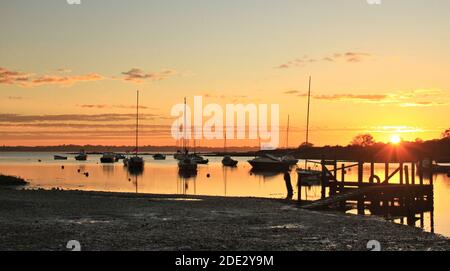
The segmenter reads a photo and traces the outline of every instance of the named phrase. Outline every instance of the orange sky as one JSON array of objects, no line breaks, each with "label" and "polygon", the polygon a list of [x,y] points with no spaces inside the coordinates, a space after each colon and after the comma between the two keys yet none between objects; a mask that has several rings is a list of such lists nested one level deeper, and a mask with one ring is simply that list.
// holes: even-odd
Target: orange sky
[{"label": "orange sky", "polygon": [[[98,3],[87,1],[78,6],[52,2],[36,3],[9,1],[0,3],[0,32],[4,38],[0,44],[0,138],[3,145],[113,144],[133,145],[135,90],[141,90],[141,144],[162,145],[175,144],[169,131],[174,118],[170,116],[171,107],[187,96],[191,106],[194,95],[203,95],[205,103],[230,104],[280,104],[280,147],[286,146],[286,117],[290,114],[289,146],[297,146],[304,141],[306,117],[306,95],[308,87],[308,75],[312,75],[311,128],[311,142],[317,145],[348,144],[356,134],[371,133],[377,140],[387,142],[393,134],[407,140],[438,138],[450,125],[448,118],[450,99],[450,52],[449,19],[446,12],[450,7],[448,1],[425,2],[421,1],[385,1],[379,6],[367,5],[366,1],[264,1],[197,1],[193,3],[173,0],[168,2]],[[258,145],[258,140],[229,142],[228,145]],[[222,146],[223,142],[218,140],[211,142],[202,141],[201,145]]]}]

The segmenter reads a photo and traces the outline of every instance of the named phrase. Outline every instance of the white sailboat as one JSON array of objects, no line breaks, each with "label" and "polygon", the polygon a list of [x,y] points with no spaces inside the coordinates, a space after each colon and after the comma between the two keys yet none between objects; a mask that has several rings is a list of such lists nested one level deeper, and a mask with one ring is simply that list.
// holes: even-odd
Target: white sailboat
[{"label": "white sailboat", "polygon": [[127,159],[126,163],[128,168],[131,169],[136,170],[143,169],[144,165],[144,161],[143,157],[139,157],[138,155],[139,149],[139,140],[138,142],[139,134],[139,91],[137,91],[137,97],[136,118],[136,127],[135,144],[136,142],[135,151],[135,155]]},{"label": "white sailboat", "polygon": [[183,139],[183,148],[184,152],[181,156],[181,153],[180,153],[178,165],[180,173],[181,172],[196,172],[197,170],[197,163],[193,157],[194,156],[189,155],[186,139],[187,137],[186,130],[186,112],[187,102],[185,97],[184,100],[184,121],[183,128],[184,132]]},{"label": "white sailboat", "polygon": [[[299,168],[298,170],[297,168],[297,173],[305,180],[316,181],[320,180],[321,173],[322,172],[317,170],[313,170],[308,167],[308,161],[306,158],[304,169]],[[307,122],[306,137],[305,146],[308,146],[309,142],[309,131],[310,115],[310,111],[311,91],[311,75],[309,78],[308,96],[307,113]]]}]

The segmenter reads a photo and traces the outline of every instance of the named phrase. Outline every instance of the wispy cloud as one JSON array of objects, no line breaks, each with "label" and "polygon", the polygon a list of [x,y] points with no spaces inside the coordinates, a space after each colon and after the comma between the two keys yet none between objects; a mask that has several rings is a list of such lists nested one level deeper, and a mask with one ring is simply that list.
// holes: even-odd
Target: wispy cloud
[{"label": "wispy cloud", "polygon": [[101,75],[96,73],[92,73],[84,75],[67,75],[65,76],[61,75],[45,74],[41,75],[23,72],[19,71],[15,71],[0,67],[0,84],[17,85],[23,87],[33,87],[45,85],[62,85],[67,86],[72,85],[78,82],[98,81],[106,78]]},{"label": "wispy cloud", "polygon": [[[52,73],[38,74],[24,72],[11,70],[6,68],[0,67],[0,84],[10,85],[14,85],[22,87],[35,87],[48,85],[71,86],[80,82],[92,82],[96,81],[117,79],[117,77],[100,75],[100,73],[92,73],[81,75],[71,75],[71,70],[67,68],[60,68]],[[169,69],[158,72],[144,72],[142,69],[134,68],[122,73],[122,77],[120,79],[127,82],[138,83],[142,83],[146,81],[160,81],[175,76],[177,72]]]},{"label": "wispy cloud", "polygon": [[[77,104],[76,106],[81,108],[98,109],[108,109],[112,108],[123,109],[134,109],[137,107],[134,105],[117,105],[99,104]],[[151,109],[151,107],[144,106],[140,105],[139,108],[142,109]]]},{"label": "wispy cloud", "polygon": [[[45,122],[71,122],[69,121],[78,122],[107,122],[126,121],[135,119],[135,114],[122,114],[113,113],[109,114],[72,114],[50,115],[31,115],[9,114],[0,114],[0,122],[5,123],[22,123]],[[162,116],[155,114],[141,114],[139,119],[146,120],[152,120],[157,118],[161,118]]]},{"label": "wispy cloud", "polygon": [[30,74],[18,71],[14,71],[1,67],[0,68],[0,84],[7,84],[11,85],[16,84],[22,84],[29,81],[31,76]]},{"label": "wispy cloud", "polygon": [[91,73],[91,74],[76,76],[69,76],[49,75],[45,75],[39,76],[33,79],[32,79],[30,83],[26,83],[25,86],[31,86],[54,85],[63,85],[67,86],[72,85],[78,82],[79,82],[99,81],[104,79],[104,77],[96,73]]},{"label": "wispy cloud", "polygon": [[370,53],[364,52],[347,52],[343,53],[336,53],[316,58],[307,56],[302,56],[304,57],[293,59],[276,67],[280,69],[285,69],[297,67],[303,67],[307,65],[313,63],[322,62],[335,62],[352,63],[356,63],[360,62],[365,61],[372,58],[374,56]]},{"label": "wispy cloud", "polygon": [[138,68],[133,68],[126,72],[122,72],[122,75],[125,75],[124,80],[136,83],[142,83],[146,81],[158,81],[166,79],[173,76],[177,74],[177,72],[173,70],[165,70],[158,72],[145,72],[142,70]]},{"label": "wispy cloud", "polygon": [[[312,95],[313,99],[328,101],[338,101],[361,103],[374,103],[384,105],[392,104],[404,107],[419,107],[436,106],[449,104],[448,97],[443,90],[435,89],[418,89],[416,90],[404,91],[386,92],[378,94],[357,94],[349,93],[327,94],[320,94]],[[283,94],[290,95],[294,95],[300,97],[306,97],[308,93],[295,90],[290,90],[288,91],[284,91]],[[436,99],[441,99],[437,103]]]}]

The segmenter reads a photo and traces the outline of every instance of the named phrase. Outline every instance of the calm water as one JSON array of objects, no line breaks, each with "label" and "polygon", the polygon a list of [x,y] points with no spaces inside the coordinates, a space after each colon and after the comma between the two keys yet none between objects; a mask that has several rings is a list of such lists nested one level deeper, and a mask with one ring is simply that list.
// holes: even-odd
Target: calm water
[{"label": "calm water", "polygon": [[[199,165],[198,173],[195,177],[185,178],[178,175],[177,163],[169,154],[166,161],[154,161],[151,156],[145,156],[146,164],[143,174],[139,176],[130,175],[121,162],[109,165],[99,164],[100,155],[90,155],[87,161],[80,162],[73,159],[73,155],[69,155],[69,161],[53,161],[53,153],[0,153],[0,174],[19,176],[28,180],[32,188],[44,188],[48,189],[58,187],[63,189],[96,191],[129,192],[167,194],[185,194],[227,196],[242,196],[276,198],[286,198],[286,187],[282,174],[263,174],[251,173],[251,166],[246,162],[249,158],[237,158],[239,163],[237,168],[223,168],[219,157],[208,157],[210,161],[209,165]],[[425,223],[422,227],[428,231],[432,230],[432,220],[434,220],[434,232],[450,237],[450,197],[450,179],[444,174],[434,176],[434,213],[425,213]],[[313,200],[320,198],[320,187],[303,187],[302,194],[305,199]],[[356,169],[347,173],[346,180],[356,180]],[[384,168],[380,165],[376,165],[376,173],[380,176],[384,176]],[[297,176],[294,170],[292,174],[292,182],[295,188]],[[365,167],[365,177],[369,175],[369,168]],[[415,226],[420,226],[419,221]],[[83,173],[89,173],[88,177]],[[393,182],[399,181],[394,178]]]}]

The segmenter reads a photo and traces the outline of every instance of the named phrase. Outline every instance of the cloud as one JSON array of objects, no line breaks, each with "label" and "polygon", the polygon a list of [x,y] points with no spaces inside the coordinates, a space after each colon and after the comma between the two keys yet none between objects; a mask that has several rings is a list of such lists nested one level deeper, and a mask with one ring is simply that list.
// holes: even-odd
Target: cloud
[{"label": "cloud", "polygon": [[297,94],[301,93],[297,90],[291,90],[283,92],[283,94]]},{"label": "cloud", "polygon": [[425,101],[423,102],[413,102],[403,103],[399,105],[402,107],[426,107],[437,106],[448,105],[448,103],[440,102],[435,102]]},{"label": "cloud", "polygon": [[331,95],[316,95],[312,97],[319,100],[342,101],[352,100],[363,101],[372,101],[377,102],[382,101],[388,98],[388,95],[378,94],[373,95],[371,94],[362,94],[358,95],[354,94],[335,94]]},{"label": "cloud", "polygon": [[7,99],[10,100],[23,100],[24,98],[20,96],[8,96]]},{"label": "cloud", "polygon": [[152,72],[148,73],[143,71],[143,70],[137,68],[133,68],[126,72],[122,72],[122,75],[125,75],[124,80],[136,83],[142,83],[145,81],[158,81],[166,79],[177,74],[177,72],[173,70],[165,70],[158,72]]},{"label": "cloud", "polygon": [[78,76],[67,76],[49,75],[45,75],[39,76],[33,79],[30,83],[31,84],[24,84],[27,85],[31,86],[54,85],[65,85],[67,86],[72,85],[78,82],[100,81],[104,79],[104,77],[96,73],[92,73],[90,74]]},{"label": "cloud", "polygon": [[0,68],[0,84],[7,84],[11,85],[16,84],[22,84],[30,80],[30,74],[24,73],[25,72],[14,71],[1,67]]},{"label": "cloud", "polygon": [[78,82],[98,81],[104,79],[104,77],[96,73],[92,73],[84,75],[75,75],[69,76],[53,75],[49,74],[39,75],[17,71],[13,71],[5,68],[0,67],[0,84],[17,85],[23,87],[33,87],[45,85],[66,85],[64,86],[72,85]]},{"label": "cloud", "polygon": [[[328,94],[320,94],[312,95],[312,98],[317,100],[332,101],[345,101],[369,103],[374,103],[384,105],[392,104],[401,106],[402,107],[420,107],[437,106],[449,104],[448,98],[444,91],[437,89],[416,89],[418,90],[403,91],[387,92],[379,94],[354,94],[350,93]],[[295,95],[299,97],[303,97],[307,96],[307,93],[293,90],[283,92],[283,94],[291,95]],[[442,99],[438,102],[434,101],[437,99]]]},{"label": "cloud", "polygon": [[[110,108],[127,109],[134,109],[137,107],[134,105],[116,105],[98,104],[82,104],[80,105],[76,105],[77,107],[84,108],[90,108],[101,109]],[[151,107],[144,106],[140,105],[139,108],[142,109],[151,109]]]},{"label": "cloud", "polygon": [[297,58],[277,66],[277,68],[281,69],[285,69],[297,67],[303,67],[309,64],[319,62],[337,62],[352,63],[356,63],[364,61],[369,59],[373,57],[373,55],[369,53],[363,52],[353,52],[349,52],[341,53],[334,53],[330,55],[323,56],[319,58],[313,58],[306,56],[301,57],[303,58]]},{"label": "cloud", "polygon": [[[108,114],[94,114],[90,115],[86,114],[73,114],[51,115],[31,115],[9,114],[0,114],[0,123],[22,123],[45,122],[71,122],[69,121],[78,122],[108,122],[125,121],[134,120],[137,116],[134,114],[121,114],[112,113]],[[141,114],[139,119],[146,120],[152,120],[158,118],[162,118],[162,116],[154,114]]]},{"label": "cloud", "polygon": [[[97,73],[92,73],[81,75],[69,75],[72,70],[65,68],[60,68],[55,71],[54,74],[35,74],[10,70],[6,68],[0,67],[0,84],[15,85],[22,87],[36,87],[46,85],[70,86],[80,82],[88,82],[99,81],[109,79],[117,79],[117,77],[107,77]],[[140,69],[134,68],[126,72],[122,72],[122,80],[135,83],[142,83],[145,81],[158,81],[166,79],[177,74],[177,72],[169,69],[158,72],[153,72],[147,73]]]}]

